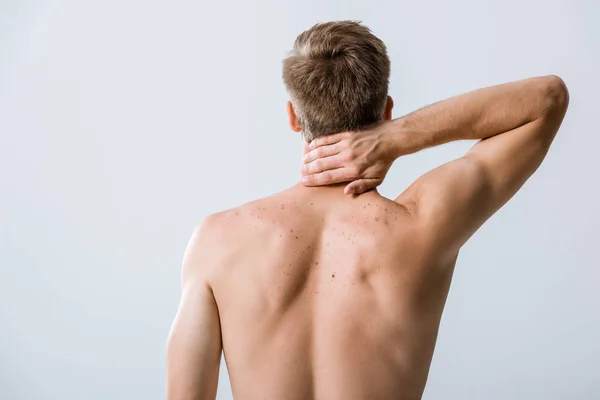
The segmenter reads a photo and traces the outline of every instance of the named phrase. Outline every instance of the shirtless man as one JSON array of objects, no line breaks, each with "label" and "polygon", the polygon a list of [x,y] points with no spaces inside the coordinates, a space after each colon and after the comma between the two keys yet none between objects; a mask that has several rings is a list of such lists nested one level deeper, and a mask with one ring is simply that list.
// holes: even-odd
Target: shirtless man
[{"label": "shirtless man", "polygon": [[[318,25],[298,36],[291,56],[284,61],[284,80],[291,97],[288,109],[291,128],[305,138],[302,181],[283,192],[207,217],[194,233],[184,257],[182,273],[182,298],[168,342],[168,399],[215,399],[222,350],[225,357],[235,398],[287,400],[420,399],[425,386],[441,317],[459,250],[481,225],[517,192],[542,162],[566,112],[569,96],[563,80],[555,76],[544,76],[481,89],[442,101],[395,120],[391,119],[392,100],[387,95],[389,64],[384,44],[362,25],[346,21]],[[375,190],[396,158],[453,140],[480,139],[466,154],[423,175],[394,200],[384,198]]]}]

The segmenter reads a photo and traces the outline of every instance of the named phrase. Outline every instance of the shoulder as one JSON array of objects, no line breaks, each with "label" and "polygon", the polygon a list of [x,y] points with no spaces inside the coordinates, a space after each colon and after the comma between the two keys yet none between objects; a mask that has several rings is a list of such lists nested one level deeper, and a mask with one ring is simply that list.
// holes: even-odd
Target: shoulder
[{"label": "shoulder", "polygon": [[206,216],[194,229],[188,244],[188,249],[194,253],[194,250],[218,247],[223,241],[229,235],[239,228],[240,223],[248,212],[241,207],[218,212]]},{"label": "shoulder", "polygon": [[274,215],[274,202],[272,198],[264,198],[242,204],[236,207],[211,214],[205,217],[194,229],[188,245],[188,251],[193,255],[200,250],[209,251],[217,250],[225,245],[231,247],[236,244],[240,245],[243,243],[237,240],[249,234],[260,226],[260,222],[267,219],[266,217]]},{"label": "shoulder", "polygon": [[210,256],[213,260],[226,253],[231,253],[246,246],[251,246],[264,235],[271,231],[281,218],[284,208],[280,194],[276,194],[271,196],[248,202],[233,208],[211,214],[205,217],[194,229],[188,244],[185,257],[186,261],[195,261],[199,259],[205,259]]},{"label": "shoulder", "polygon": [[230,239],[238,225],[236,221],[239,217],[239,211],[232,209],[208,215],[194,228],[192,232],[184,253],[182,273],[184,279],[188,276],[198,276],[208,277],[220,262],[223,257],[227,244],[236,244]]}]

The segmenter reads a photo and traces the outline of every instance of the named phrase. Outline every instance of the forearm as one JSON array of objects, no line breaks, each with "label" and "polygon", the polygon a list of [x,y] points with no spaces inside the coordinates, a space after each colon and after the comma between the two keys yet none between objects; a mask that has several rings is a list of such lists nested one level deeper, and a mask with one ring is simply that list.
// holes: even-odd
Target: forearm
[{"label": "forearm", "polygon": [[563,83],[557,76],[545,76],[512,82],[480,89],[441,101],[394,120],[388,126],[386,138],[391,151],[396,156],[414,153],[426,148],[457,140],[484,139],[516,128],[539,118],[552,106],[554,87]]}]

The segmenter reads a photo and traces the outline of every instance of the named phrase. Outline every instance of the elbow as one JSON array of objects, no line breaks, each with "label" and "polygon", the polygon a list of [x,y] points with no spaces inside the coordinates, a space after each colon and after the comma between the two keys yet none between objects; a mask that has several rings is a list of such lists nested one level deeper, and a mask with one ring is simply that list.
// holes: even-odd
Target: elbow
[{"label": "elbow", "polygon": [[544,100],[543,113],[548,116],[559,116],[562,118],[566,112],[569,102],[569,92],[566,84],[563,79],[556,75],[550,75],[542,77],[543,83]]}]

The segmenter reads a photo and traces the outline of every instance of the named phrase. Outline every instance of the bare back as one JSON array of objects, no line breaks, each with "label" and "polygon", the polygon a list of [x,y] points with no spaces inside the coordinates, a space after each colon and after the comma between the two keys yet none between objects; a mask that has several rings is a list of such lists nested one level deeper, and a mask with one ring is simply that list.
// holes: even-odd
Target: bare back
[{"label": "bare back", "polygon": [[353,198],[333,188],[308,188],[298,185],[286,191],[219,214],[220,226],[219,241],[225,248],[214,249],[222,256],[209,280],[219,312],[223,348],[235,399],[419,399],[424,388],[435,343],[441,314],[448,291],[455,259],[440,264],[435,255],[428,252],[419,232],[419,224],[408,207],[382,197],[375,190]]},{"label": "bare back", "polygon": [[[509,83],[473,91],[430,106],[402,118],[355,133],[347,132],[316,138],[308,152],[305,144],[302,182],[284,192],[208,217],[194,233],[187,249],[182,268],[182,298],[168,341],[168,394],[170,399],[215,398],[222,349],[226,359],[235,399],[420,399],[426,382],[442,312],[459,250],[488,218],[509,201],[542,163],[566,112],[569,96],[564,82],[554,75]],[[395,158],[435,145],[462,139],[481,139],[464,155],[423,174],[394,201],[383,198],[374,190],[364,192],[366,183],[377,185]],[[343,181],[362,194],[356,197],[345,195]]]}]

